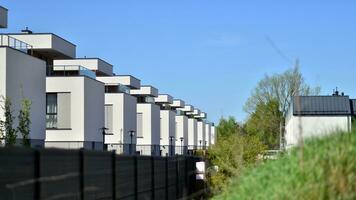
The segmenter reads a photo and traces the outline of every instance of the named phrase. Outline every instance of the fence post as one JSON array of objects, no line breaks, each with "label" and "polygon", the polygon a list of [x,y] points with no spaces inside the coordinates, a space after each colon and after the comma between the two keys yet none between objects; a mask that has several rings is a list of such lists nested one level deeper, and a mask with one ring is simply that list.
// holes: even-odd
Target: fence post
[{"label": "fence post", "polygon": [[83,200],[84,200],[84,151],[85,150],[81,149],[79,151],[79,171],[80,187],[80,199]]},{"label": "fence post", "polygon": [[41,193],[40,195],[41,190],[40,173],[40,152],[37,148],[34,152],[34,177],[35,181],[34,190],[34,199],[36,200],[40,200],[41,198]]},{"label": "fence post", "polygon": [[137,160],[138,158],[135,154],[134,159],[134,187],[135,195],[135,199],[138,200],[138,164]]},{"label": "fence post", "polygon": [[179,185],[179,164],[178,159],[179,161],[178,157],[179,158],[178,156],[175,157],[176,171],[176,199],[181,199],[179,198],[180,196],[179,191],[180,193],[179,187],[180,183]]},{"label": "fence post", "polygon": [[151,170],[152,168],[151,173],[151,177],[152,183],[151,181],[152,187],[152,199],[155,199],[155,164],[154,166],[155,161],[155,157],[153,156],[151,156]]},{"label": "fence post", "polygon": [[169,177],[167,176],[169,175],[168,170],[168,158],[166,155],[165,160],[165,176],[166,180],[165,181],[165,185],[166,199],[168,200],[169,198],[169,194],[168,181]]},{"label": "fence post", "polygon": [[114,151],[112,151],[112,198],[115,200],[116,200],[116,152]]}]

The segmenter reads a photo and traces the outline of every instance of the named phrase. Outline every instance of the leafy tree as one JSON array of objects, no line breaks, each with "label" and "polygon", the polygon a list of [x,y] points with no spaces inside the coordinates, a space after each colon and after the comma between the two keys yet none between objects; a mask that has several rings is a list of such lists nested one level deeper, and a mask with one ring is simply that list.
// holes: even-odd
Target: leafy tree
[{"label": "leafy tree", "polygon": [[255,135],[270,149],[278,149],[279,145],[280,124],[282,120],[282,113],[279,109],[278,101],[274,100],[266,103],[262,103],[257,105],[256,109],[249,117],[245,125],[245,129],[248,134]]},{"label": "leafy tree", "polygon": [[[275,74],[271,76],[266,75],[265,78],[260,81],[250,97],[247,101],[244,107],[245,111],[250,114],[249,123],[247,123],[249,132],[257,135],[264,134],[268,134],[267,136],[263,136],[263,141],[271,147],[275,146],[275,141],[279,140],[281,146],[283,143],[283,125],[289,108],[292,102],[292,97],[299,95],[316,95],[320,93],[320,87],[312,87],[305,83],[305,81],[299,69],[299,63],[297,60],[295,67],[286,71],[281,74]],[[274,107],[277,103],[279,112],[273,111],[268,111],[271,109],[263,108],[267,105]],[[258,120],[264,119],[262,124],[258,124]],[[265,118],[262,117],[267,114]],[[272,135],[275,138],[271,138]]]},{"label": "leafy tree", "polygon": [[4,104],[2,107],[2,108],[4,111],[4,115],[5,121],[2,120],[1,123],[2,131],[4,135],[5,133],[5,143],[10,146],[15,144],[16,142],[17,134],[17,130],[14,128],[13,127],[14,120],[15,118],[12,113],[11,106],[12,108],[12,103],[10,98],[8,97],[2,97]]},{"label": "leafy tree", "polygon": [[[225,189],[231,177],[240,175],[243,169],[250,166],[255,164],[258,160],[258,155],[266,148],[256,136],[252,135],[245,134],[243,129],[236,121],[232,116],[227,119],[221,118],[219,123],[217,127],[218,133],[218,139],[216,144],[208,150],[207,156],[209,160],[213,166],[217,166],[218,170],[215,172],[211,172],[208,180],[213,192],[219,192]],[[210,171],[215,171],[211,169]]]},{"label": "leafy tree", "polygon": [[247,101],[245,105],[244,109],[247,113],[251,113],[255,111],[257,106],[261,104],[265,104],[271,101],[277,101],[279,105],[279,109],[285,117],[292,100],[292,97],[298,95],[316,95],[320,93],[320,87],[316,87],[314,88],[306,84],[302,74],[301,73],[299,67],[299,63],[297,60],[294,68],[290,69],[285,72],[281,74],[275,74],[271,76],[266,75],[265,78],[260,81],[250,97]]},{"label": "leafy tree", "polygon": [[25,98],[21,101],[22,106],[18,116],[19,124],[17,130],[21,133],[23,142],[23,145],[29,147],[30,145],[29,135],[30,133],[30,126],[31,122],[30,117],[31,101],[29,99]]}]

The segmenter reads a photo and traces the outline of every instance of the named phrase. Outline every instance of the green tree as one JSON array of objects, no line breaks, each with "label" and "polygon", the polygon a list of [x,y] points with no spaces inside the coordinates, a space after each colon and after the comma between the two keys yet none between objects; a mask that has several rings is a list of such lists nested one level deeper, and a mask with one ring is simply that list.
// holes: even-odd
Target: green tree
[{"label": "green tree", "polygon": [[245,124],[245,129],[248,134],[255,135],[270,149],[279,149],[279,140],[280,124],[282,120],[282,113],[279,109],[278,101],[273,100],[266,103],[262,103],[257,105],[256,109],[249,117]]},{"label": "green tree", "polygon": [[217,167],[218,171],[210,170],[209,182],[210,186],[215,193],[219,192],[225,189],[228,184],[231,177],[238,176],[242,173],[243,169],[250,166],[255,164],[258,160],[258,156],[264,149],[265,151],[265,146],[261,142],[256,136],[252,135],[245,134],[244,130],[236,121],[232,116],[227,119],[221,118],[219,123],[217,127],[218,133],[218,139],[216,144],[209,149],[207,156],[212,165]]},{"label": "green tree", "polygon": [[30,133],[30,126],[31,122],[30,117],[31,101],[29,99],[25,98],[24,98],[21,103],[22,104],[21,109],[19,112],[18,118],[19,122],[18,129],[17,127],[18,132],[20,132],[22,136],[23,146],[25,146],[29,147],[30,145],[29,135]]},{"label": "green tree", "polygon": [[6,145],[12,146],[13,145],[16,143],[17,134],[17,130],[14,128],[13,127],[14,120],[15,118],[12,113],[12,103],[10,98],[8,97],[2,97],[4,105],[3,104],[2,108],[4,112],[4,121],[2,120],[1,122],[2,132],[5,136],[5,141]]},{"label": "green tree", "polygon": [[[288,70],[281,74],[275,74],[271,76],[266,75],[258,84],[252,93],[251,97],[247,101],[244,107],[245,111],[250,114],[250,118],[251,122],[248,123],[248,130],[255,134],[269,134],[263,137],[265,142],[270,141],[273,143],[267,142],[268,146],[274,146],[276,140],[279,140],[280,145],[283,145],[283,134],[284,132],[283,127],[286,115],[291,104],[293,96],[304,95],[316,95],[320,93],[320,87],[312,87],[307,84],[306,83],[302,74],[299,68],[299,63],[297,60],[294,68]],[[278,102],[278,110],[281,112],[269,112],[265,112],[266,110],[265,106],[274,104]],[[257,119],[261,120],[263,115],[267,113],[270,114],[275,114],[275,116],[264,117],[262,125],[258,125]],[[271,139],[270,136],[276,137]]]}]

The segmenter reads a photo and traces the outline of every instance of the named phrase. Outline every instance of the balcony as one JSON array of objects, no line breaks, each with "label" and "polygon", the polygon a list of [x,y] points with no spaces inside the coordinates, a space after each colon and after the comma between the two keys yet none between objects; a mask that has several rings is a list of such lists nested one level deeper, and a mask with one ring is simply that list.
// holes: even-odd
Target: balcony
[{"label": "balcony", "polygon": [[10,33],[5,35],[7,35],[16,39],[24,42],[32,46],[32,49],[34,56],[48,60],[49,59],[53,60],[56,59],[61,59],[76,58],[76,46],[68,41],[54,34],[50,33]]},{"label": "balcony", "polygon": [[15,38],[4,34],[0,34],[0,46],[5,46],[13,48],[21,51],[25,53],[30,53],[31,49],[32,51],[32,46],[26,43]]},{"label": "balcony", "polygon": [[7,28],[8,14],[8,10],[5,8],[1,6],[0,7],[0,28]]},{"label": "balcony", "polygon": [[53,63],[55,65],[79,65],[96,72],[97,75],[100,76],[112,76],[113,74],[113,66],[105,61],[101,59],[97,58],[77,58],[75,59],[66,59],[54,60]]},{"label": "balcony", "polygon": [[180,108],[184,108],[185,106],[185,102],[181,100],[175,99],[177,100],[173,100],[173,102],[170,106],[173,108],[177,108],[175,109]]},{"label": "balcony", "polygon": [[155,88],[151,86],[141,86],[140,89],[138,89],[130,90],[130,94],[134,96],[138,96],[145,97],[145,96],[152,97],[157,97],[158,95],[158,89]]},{"label": "balcony", "polygon": [[105,84],[105,93],[121,93],[130,94],[130,88],[124,85],[119,84],[117,85],[111,85]]},{"label": "balcony", "polygon": [[104,85],[120,85],[128,87],[130,89],[139,89],[141,85],[140,80],[132,76],[99,76],[98,75],[97,80],[102,82],[106,84]]},{"label": "balcony", "polygon": [[78,65],[48,65],[47,68],[47,76],[52,76],[50,77],[57,76],[83,76],[88,77],[94,79],[96,79],[96,74],[92,71],[82,66]]},{"label": "balcony", "polygon": [[163,94],[159,94],[161,95],[157,95],[159,96],[155,98],[155,103],[162,104],[172,104],[173,102],[173,97],[169,95]]}]

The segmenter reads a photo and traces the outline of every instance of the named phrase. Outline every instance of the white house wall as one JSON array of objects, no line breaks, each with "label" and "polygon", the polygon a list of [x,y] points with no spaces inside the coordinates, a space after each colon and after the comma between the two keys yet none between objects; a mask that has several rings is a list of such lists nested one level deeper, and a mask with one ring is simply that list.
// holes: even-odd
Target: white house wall
[{"label": "white house wall", "polygon": [[170,140],[169,142],[170,137],[173,137],[173,146],[175,143],[175,139],[179,139],[176,136],[176,126],[175,117],[176,115],[174,111],[168,110],[161,110],[160,113],[160,121],[161,119],[160,125],[161,127],[160,132],[160,136],[161,140],[160,145],[170,145]]},{"label": "white house wall", "polygon": [[[80,142],[102,142],[101,128],[104,127],[104,85],[100,82],[93,79],[81,76],[76,77],[47,77],[46,88],[47,93],[70,93],[71,104],[70,107],[71,128],[67,129],[59,129],[57,130],[47,129],[46,134],[46,142],[62,141],[63,142],[75,141]],[[75,147],[81,147],[80,145]]]},{"label": "white house wall", "polygon": [[206,123],[205,126],[205,141],[207,141],[206,146],[210,146],[211,140],[211,125],[210,123]]},{"label": "white house wall", "polygon": [[[318,137],[323,136],[329,134],[338,130],[344,131],[346,132],[351,130],[351,116],[301,116],[303,117],[295,116],[290,116],[286,124],[286,147],[289,148],[293,146],[298,144],[298,140],[301,134],[304,139],[314,137]],[[299,122],[302,124],[301,129],[302,135],[300,132]]]},{"label": "white house wall", "polygon": [[[200,146],[204,146],[205,144],[204,145],[205,141],[205,123],[201,121],[198,121],[197,124],[197,143],[199,144],[197,144],[200,148]],[[200,142],[201,140],[201,144]]]},{"label": "white house wall", "polygon": [[216,134],[216,127],[215,126],[211,126],[211,138],[210,143],[211,141],[210,145],[214,145],[216,142],[217,137]]},{"label": "white house wall", "polygon": [[192,118],[188,118],[188,145],[191,146],[196,146],[198,145],[197,128],[197,120]]},{"label": "white house wall", "polygon": [[141,138],[137,138],[137,144],[140,145],[148,145],[152,144],[155,145],[159,145],[160,143],[160,109],[158,105],[147,103],[138,103],[137,106],[137,113],[141,113],[143,114],[143,118],[142,122],[143,122],[142,126],[143,130],[143,137]]},{"label": "white house wall", "polygon": [[176,121],[176,135],[177,139],[176,142],[176,146],[181,146],[181,143],[180,138],[183,137],[183,146],[187,146],[188,144],[188,117],[183,115],[180,115],[175,117]]},{"label": "white house wall", "polygon": [[[0,50],[0,96],[10,97],[13,105],[13,112],[14,116],[17,116],[21,106],[21,101],[23,97],[28,98],[31,102],[31,126],[30,139],[35,140],[43,145],[43,142],[45,138],[45,112],[46,104],[45,100],[46,98],[45,94],[46,74],[46,66],[45,62],[39,59],[35,58],[17,50],[11,48],[3,47]],[[3,110],[0,108],[0,118],[3,119]],[[17,117],[14,122],[16,127],[18,125]],[[19,134],[17,138],[22,138]],[[36,145],[36,141],[31,141]]]},{"label": "white house wall", "polygon": [[[130,131],[134,131],[136,134],[136,111],[137,113],[136,102],[137,102],[136,98],[124,93],[105,93],[105,105],[113,105],[113,114],[112,118],[113,122],[113,135],[107,135],[105,139],[105,144],[116,144],[121,143],[130,144],[131,142]],[[136,144],[136,137],[133,138],[132,144]]]}]

